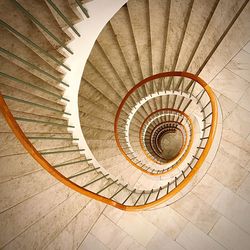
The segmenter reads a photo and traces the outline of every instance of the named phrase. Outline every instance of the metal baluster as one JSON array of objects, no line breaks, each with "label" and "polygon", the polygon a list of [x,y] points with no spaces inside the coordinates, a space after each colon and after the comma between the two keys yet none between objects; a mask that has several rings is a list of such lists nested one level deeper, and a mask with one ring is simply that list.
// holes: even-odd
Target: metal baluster
[{"label": "metal baluster", "polygon": [[97,194],[101,193],[103,191],[118,181],[118,179],[116,179],[116,180],[112,182],[105,187],[98,191]]},{"label": "metal baluster", "polygon": [[205,117],[204,118],[202,121],[205,121],[208,117],[212,115],[212,112],[210,113]]},{"label": "metal baluster", "polygon": [[127,201],[132,195],[136,190],[137,189],[134,189],[123,202],[122,204],[124,205]]},{"label": "metal baluster", "polygon": [[79,38],[81,36],[77,30],[75,29],[73,25],[68,19],[61,11],[52,0],[46,0],[49,4],[57,13],[64,21],[75,33]]},{"label": "metal baluster", "polygon": [[124,189],[129,185],[127,184],[124,186],[113,195],[109,198],[112,199]]},{"label": "metal baluster", "polygon": [[92,160],[93,159],[83,159],[85,160],[81,160],[72,162],[57,164],[52,167],[56,168],[60,167],[74,164],[78,163],[85,162]]},{"label": "metal baluster", "polygon": [[81,187],[83,187],[84,188],[102,179],[108,176],[110,174],[105,174],[107,175],[104,175],[101,177],[95,180],[88,183]]},{"label": "metal baluster", "polygon": [[205,91],[204,89],[201,93],[201,96],[200,93],[195,97],[199,96],[200,94],[200,96],[196,103],[197,104],[198,104],[205,92]]},{"label": "metal baluster", "polygon": [[170,183],[168,181],[167,188],[167,195],[169,193],[169,189]]},{"label": "metal baluster", "polygon": [[45,152],[39,151],[40,154],[45,155],[52,154],[63,153],[74,152],[78,152],[86,150],[84,149],[77,149],[73,150],[65,150],[55,151],[51,151]]},{"label": "metal baluster", "polygon": [[70,179],[71,179],[84,174],[95,171],[96,170],[100,169],[100,167],[96,167],[98,168],[95,168],[82,172],[69,177],[67,178]]},{"label": "metal baluster", "polygon": [[135,207],[136,205],[140,199],[143,194],[144,194],[145,190],[144,189],[134,204]]},{"label": "metal baluster", "polygon": [[162,190],[162,189],[161,185],[157,193],[157,195],[155,201],[158,200],[159,195],[161,190]]},{"label": "metal baluster", "polygon": [[211,124],[207,126],[202,129],[202,131],[206,130],[207,128],[211,127]]},{"label": "metal baluster", "polygon": [[89,18],[89,15],[87,9],[83,7],[83,6],[80,0],[75,0],[77,4],[80,8],[87,18]]},{"label": "metal baluster", "polygon": [[144,204],[144,205],[147,204],[148,201],[153,191],[153,189],[152,189],[149,194]]},{"label": "metal baluster", "polygon": [[205,109],[211,102],[209,101],[201,110],[202,113]]},{"label": "metal baluster", "polygon": [[40,22],[32,15],[20,4],[15,0],[12,0],[12,1],[21,12],[32,21],[37,25],[43,30],[51,37],[61,46],[66,49],[69,53],[73,54],[73,52],[61,41],[51,32]]}]

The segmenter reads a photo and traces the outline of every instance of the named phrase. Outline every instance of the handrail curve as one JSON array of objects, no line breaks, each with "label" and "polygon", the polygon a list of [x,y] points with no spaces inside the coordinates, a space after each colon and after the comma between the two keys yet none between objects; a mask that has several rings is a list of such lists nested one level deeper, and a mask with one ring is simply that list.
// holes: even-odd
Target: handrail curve
[{"label": "handrail curve", "polygon": [[[188,174],[177,186],[161,197],[159,199],[157,198],[153,201],[139,205],[125,205],[116,201],[86,189],[78,185],[63,175],[52,166],[36,149],[26,136],[18,124],[11,112],[1,93],[0,94],[0,110],[9,126],[20,142],[31,156],[36,160],[38,164],[42,166],[45,170],[62,183],[75,191],[88,197],[102,202],[122,210],[129,211],[137,211],[153,207],[158,205],[166,201],[172,197],[186,186],[197,172],[206,158],[210,149],[215,135],[217,120],[217,103],[214,95],[211,89],[203,80],[198,77],[186,72],[169,72],[167,73],[161,73],[143,80],[138,85],[142,85],[146,83],[148,79],[152,79],[163,76],[180,76],[187,77],[200,83],[204,88],[208,94],[210,98],[212,110],[212,121],[207,142],[205,148],[202,152],[199,158]],[[155,191],[151,190],[150,193],[158,191],[158,195],[161,190],[161,186],[159,189]],[[133,88],[128,92],[130,93],[136,88]],[[121,112],[121,106],[119,106],[119,112]],[[117,123],[116,119],[115,130]],[[127,185],[123,186],[126,187]]]},{"label": "handrail curve", "polygon": [[[206,82],[199,77],[189,72],[174,71],[172,72],[165,72],[153,75],[146,78],[141,81],[128,91],[124,98],[122,100],[120,104],[116,113],[114,125],[114,130],[115,138],[117,146],[122,154],[129,163],[144,173],[155,176],[162,176],[168,173],[168,171],[158,173],[158,171],[155,173],[147,170],[142,167],[133,161],[128,157],[121,144],[120,144],[118,127],[119,121],[120,116],[124,106],[129,97],[138,89],[142,86],[146,85],[148,83],[152,82],[157,79],[165,77],[175,77],[175,76],[184,78],[188,78],[197,83],[203,88],[204,92],[206,92],[209,97],[211,105],[212,113],[212,119],[210,128],[209,135],[214,135],[216,130],[218,113],[217,108],[217,103],[214,94],[212,90]],[[209,140],[207,140],[205,148],[203,151],[207,154],[211,146],[212,142]],[[170,168],[169,171],[173,171],[173,168]],[[188,153],[184,156],[186,157]]]}]

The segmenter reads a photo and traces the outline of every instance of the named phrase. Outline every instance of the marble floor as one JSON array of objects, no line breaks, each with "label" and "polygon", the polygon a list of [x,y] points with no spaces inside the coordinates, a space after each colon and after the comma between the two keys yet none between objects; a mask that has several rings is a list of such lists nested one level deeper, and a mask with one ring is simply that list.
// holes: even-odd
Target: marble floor
[{"label": "marble floor", "polygon": [[217,75],[210,84],[215,91],[221,104],[223,115],[223,132],[220,146],[215,158],[205,176],[195,188],[182,199],[168,207],[135,213],[124,212],[114,208],[106,206],[83,241],[79,249],[120,249],[168,249],[172,250],[187,249],[193,250],[220,249],[250,250],[250,244],[250,120],[250,41]]}]

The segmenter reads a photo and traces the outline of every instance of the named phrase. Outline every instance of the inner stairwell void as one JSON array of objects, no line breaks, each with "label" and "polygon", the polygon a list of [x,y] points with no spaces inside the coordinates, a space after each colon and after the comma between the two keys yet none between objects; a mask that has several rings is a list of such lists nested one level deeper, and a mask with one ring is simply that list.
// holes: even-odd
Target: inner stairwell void
[{"label": "inner stairwell void", "polygon": [[45,0],[41,1],[3,0],[0,4],[0,32],[1,36],[0,61],[0,107],[1,113],[0,136],[0,248],[9,249],[250,249],[250,218],[250,195],[249,163],[250,157],[249,103],[250,51],[250,5],[248,0],[215,0],[211,1],[195,0],[94,0],[90,1],[72,0]]}]

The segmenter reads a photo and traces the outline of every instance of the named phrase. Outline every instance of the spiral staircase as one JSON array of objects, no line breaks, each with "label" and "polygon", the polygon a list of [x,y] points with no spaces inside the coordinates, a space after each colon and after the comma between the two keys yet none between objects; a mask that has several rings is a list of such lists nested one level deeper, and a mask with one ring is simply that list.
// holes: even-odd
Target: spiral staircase
[{"label": "spiral staircase", "polygon": [[118,210],[137,212],[146,210],[156,214],[171,205],[182,201],[201,181],[209,169],[220,146],[222,130],[223,109],[209,83],[250,39],[250,1],[225,1],[221,0],[205,1],[189,0],[185,1],[143,0],[118,1],[44,0],[39,1],[11,0],[1,2],[0,95],[1,125],[0,170],[1,220],[0,248],[7,249],[88,249],[83,242],[107,207],[114,207],[114,213],[122,213]]}]

